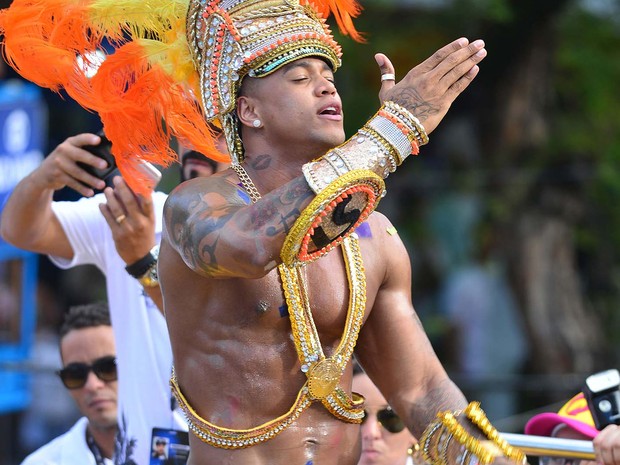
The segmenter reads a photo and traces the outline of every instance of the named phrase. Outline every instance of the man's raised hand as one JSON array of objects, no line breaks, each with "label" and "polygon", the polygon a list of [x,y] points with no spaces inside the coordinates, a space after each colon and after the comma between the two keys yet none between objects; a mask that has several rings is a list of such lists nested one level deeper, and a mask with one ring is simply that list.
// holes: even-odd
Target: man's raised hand
[{"label": "man's raised hand", "polygon": [[381,101],[390,100],[404,107],[417,117],[423,125],[427,133],[431,133],[441,121],[454,101],[468,86],[479,72],[478,64],[487,56],[484,41],[478,40],[470,43],[467,38],[460,38],[441,48],[426,60],[409,71],[405,77],[397,83],[390,79],[395,72],[392,64],[388,58],[382,54],[375,55],[375,59],[380,68],[382,79],[382,84],[379,96]]}]

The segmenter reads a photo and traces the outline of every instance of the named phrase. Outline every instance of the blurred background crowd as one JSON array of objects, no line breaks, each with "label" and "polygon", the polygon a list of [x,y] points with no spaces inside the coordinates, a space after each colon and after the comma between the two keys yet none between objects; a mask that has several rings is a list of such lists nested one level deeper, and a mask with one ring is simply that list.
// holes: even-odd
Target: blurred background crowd
[{"label": "blurred background crowd", "polygon": [[[556,410],[580,389],[587,374],[620,365],[620,311],[620,144],[620,90],[620,0],[366,0],[357,27],[366,33],[366,45],[342,39],[346,66],[335,77],[346,111],[345,125],[349,134],[362,125],[376,108],[379,77],[372,55],[380,50],[388,55],[401,73],[429,55],[441,45],[460,36],[484,38],[489,53],[476,80],[455,105],[420,156],[407,162],[388,179],[388,195],[378,208],[390,217],[408,246],[413,264],[413,303],[444,365],[468,398],[479,400],[499,431],[522,432],[525,423],[536,411]],[[68,429],[80,414],[53,372],[60,366],[57,329],[65,310],[71,305],[106,299],[102,275],[89,266],[61,272],[44,257],[21,256],[3,250],[0,254],[0,465],[14,465],[26,454]],[[40,139],[38,161],[68,136],[101,129],[97,116],[83,110],[70,99],[26,84],[1,63],[0,113],[9,114],[15,102],[32,104],[33,137]],[[1,120],[0,188],[14,184],[15,170],[3,169],[16,148],[10,146],[23,126],[2,116]],[[178,181],[178,167],[166,169],[159,189],[168,192]],[[25,397],[13,401],[5,389],[16,374]],[[29,305],[27,269],[31,271],[36,296]],[[75,192],[59,191],[58,199],[75,199]]]}]

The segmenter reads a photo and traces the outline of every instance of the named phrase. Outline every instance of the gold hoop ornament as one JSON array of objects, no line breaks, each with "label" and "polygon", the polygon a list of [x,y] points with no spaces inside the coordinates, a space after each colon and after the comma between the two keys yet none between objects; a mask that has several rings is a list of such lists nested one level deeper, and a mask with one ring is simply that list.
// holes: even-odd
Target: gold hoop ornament
[{"label": "gold hoop ornament", "polygon": [[296,221],[285,239],[281,253],[281,259],[285,265],[297,265],[313,261],[324,255],[337,246],[357,228],[376,208],[380,200],[385,194],[385,185],[383,179],[370,170],[352,170],[339,177],[324,188],[303,211]]}]

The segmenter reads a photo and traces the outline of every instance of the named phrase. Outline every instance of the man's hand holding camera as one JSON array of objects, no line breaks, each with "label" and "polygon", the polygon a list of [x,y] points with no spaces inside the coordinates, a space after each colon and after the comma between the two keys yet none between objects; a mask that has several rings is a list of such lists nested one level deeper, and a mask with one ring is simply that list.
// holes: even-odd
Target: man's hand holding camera
[{"label": "man's hand holding camera", "polygon": [[115,176],[113,180],[114,188],[106,187],[104,192],[107,202],[98,205],[111,230],[117,251],[126,264],[134,263],[148,253],[155,244],[155,215],[152,202],[150,197],[136,196],[120,176]]},{"label": "man's hand holding camera", "polygon": [[151,199],[135,195],[120,176],[113,177],[113,187],[106,187],[105,181],[95,176],[87,167],[92,167],[99,171],[109,168],[108,162],[88,150],[89,146],[97,146],[103,141],[99,135],[85,133],[68,138],[54,149],[33,174],[42,188],[54,191],[68,187],[87,197],[94,196],[95,190],[103,190],[107,202],[100,204],[100,209],[110,228],[119,254],[127,264],[135,262],[147,253],[155,244],[155,218]]},{"label": "man's hand holding camera", "polygon": [[43,188],[55,191],[63,188],[68,187],[87,197],[94,196],[94,189],[101,190],[105,187],[104,181],[90,174],[77,164],[81,163],[100,169],[107,168],[107,162],[84,149],[84,146],[100,144],[101,138],[95,134],[85,133],[70,137],[56,147],[44,160],[39,168],[33,173],[33,177]]}]

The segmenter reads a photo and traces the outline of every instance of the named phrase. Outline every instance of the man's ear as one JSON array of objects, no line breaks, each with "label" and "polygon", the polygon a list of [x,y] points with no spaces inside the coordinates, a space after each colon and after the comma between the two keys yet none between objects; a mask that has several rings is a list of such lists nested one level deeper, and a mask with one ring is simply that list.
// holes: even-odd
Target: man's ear
[{"label": "man's ear", "polygon": [[246,96],[240,96],[237,100],[237,114],[238,118],[242,125],[250,127],[254,127],[252,123],[256,120],[260,120],[260,117],[256,108],[254,100],[250,97]]}]

